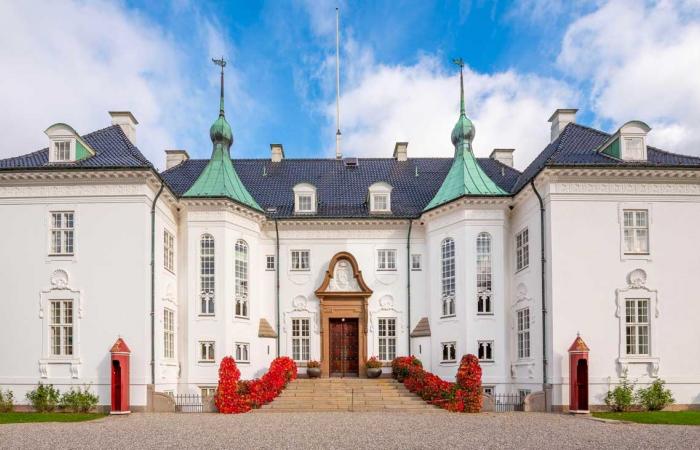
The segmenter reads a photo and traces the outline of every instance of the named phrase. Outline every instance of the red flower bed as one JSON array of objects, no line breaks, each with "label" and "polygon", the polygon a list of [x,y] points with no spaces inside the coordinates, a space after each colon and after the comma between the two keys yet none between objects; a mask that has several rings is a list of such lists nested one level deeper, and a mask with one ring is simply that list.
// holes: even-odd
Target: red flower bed
[{"label": "red flower bed", "polygon": [[296,379],[297,375],[297,366],[289,357],[280,357],[273,360],[268,371],[261,378],[247,381],[239,381],[240,373],[236,366],[235,361],[232,357],[225,357],[221,363],[219,371],[219,385],[216,396],[216,405],[220,413],[242,413],[258,408],[271,401],[280,394],[289,381]]},{"label": "red flower bed", "polygon": [[418,395],[429,403],[451,411],[462,412],[479,412],[482,404],[481,387],[481,369],[475,356],[470,354],[463,357],[458,371],[456,383],[448,382],[422,368],[422,363],[414,356],[396,358],[392,363],[392,376],[404,384],[408,390]]}]

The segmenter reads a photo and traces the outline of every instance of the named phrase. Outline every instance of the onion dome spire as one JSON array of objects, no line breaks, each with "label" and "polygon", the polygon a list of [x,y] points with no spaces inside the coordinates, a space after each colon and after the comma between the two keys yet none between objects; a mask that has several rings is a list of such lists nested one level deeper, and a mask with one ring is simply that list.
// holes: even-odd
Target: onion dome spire
[{"label": "onion dome spire", "polygon": [[460,58],[452,61],[460,67],[460,114],[451,134],[451,140],[455,150],[453,163],[438,191],[424,210],[429,210],[464,196],[485,196],[508,195],[505,191],[489,178],[480,166],[472,151],[472,144],[475,134],[475,127],[471,120],[466,116],[464,94],[463,68],[465,62]]},{"label": "onion dome spire", "polygon": [[225,197],[261,212],[262,209],[248,191],[236,172],[230,157],[230,148],[233,143],[233,136],[231,128],[225,118],[224,105],[224,68],[227,62],[222,58],[211,60],[217,65],[221,67],[221,79],[219,116],[210,128],[210,136],[213,146],[212,156],[192,186],[185,192],[184,197],[207,197],[220,198]]}]

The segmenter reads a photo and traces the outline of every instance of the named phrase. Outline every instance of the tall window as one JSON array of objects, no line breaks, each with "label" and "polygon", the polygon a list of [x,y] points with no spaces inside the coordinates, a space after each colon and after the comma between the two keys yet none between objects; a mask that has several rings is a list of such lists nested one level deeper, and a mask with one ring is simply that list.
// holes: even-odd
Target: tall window
[{"label": "tall window", "polygon": [[275,269],[275,256],[273,255],[266,255],[266,270],[269,271],[274,271]]},{"label": "tall window", "polygon": [[54,144],[54,156],[53,160],[57,162],[63,162],[70,161],[70,141],[55,141]]},{"label": "tall window", "polygon": [[235,356],[236,362],[241,363],[249,363],[249,343],[243,343],[237,342],[233,345],[235,345]]},{"label": "tall window", "polygon": [[481,362],[494,362],[494,345],[493,341],[478,341],[478,357]]},{"label": "tall window", "polygon": [[525,308],[517,311],[517,343],[518,359],[530,358],[530,322],[529,309]]},{"label": "tall window", "polygon": [[215,361],[215,343],[212,341],[199,341],[200,349],[199,362],[203,362],[212,363]]},{"label": "tall window", "polygon": [[310,343],[309,320],[308,318],[296,318],[292,320],[292,356],[295,361],[307,361],[310,357]]},{"label": "tall window", "polygon": [[378,322],[379,348],[379,359],[383,361],[392,361],[396,356],[396,318],[380,318]]},{"label": "tall window", "polygon": [[396,249],[381,249],[377,251],[377,270],[382,271],[396,271]]},{"label": "tall window", "polygon": [[51,341],[51,355],[56,357],[73,356],[73,300],[52,300],[50,303],[50,313],[49,330]]},{"label": "tall window", "polygon": [[648,210],[623,210],[624,222],[624,250],[626,254],[649,254],[649,233]]},{"label": "tall window", "polygon": [[51,212],[51,254],[56,255],[72,255],[74,251],[74,212],[70,211],[64,211],[60,212]]},{"label": "tall window", "polygon": [[529,236],[528,229],[526,228],[520,232],[516,236],[516,270],[521,270],[529,266]]},{"label": "tall window", "polygon": [[239,317],[248,317],[248,247],[246,241],[238,240],[235,245],[235,315]]},{"label": "tall window", "polygon": [[310,270],[310,254],[309,250],[291,250],[291,270],[298,271],[306,271]]},{"label": "tall window", "polygon": [[174,237],[171,233],[164,229],[164,268],[174,273]]},{"label": "tall window", "polygon": [[421,261],[421,254],[412,254],[411,257],[411,270],[416,271],[420,271],[422,266]]},{"label": "tall window", "polygon": [[442,348],[442,362],[456,362],[456,342],[447,342],[441,344]]},{"label": "tall window", "polygon": [[206,234],[202,236],[200,243],[200,279],[201,292],[200,294],[201,304],[200,315],[213,315],[215,311],[214,305],[215,295],[215,246],[213,236]]},{"label": "tall window", "polygon": [[447,238],[442,241],[441,248],[442,300],[442,316],[451,316],[455,315],[455,244],[453,238]]},{"label": "tall window", "polygon": [[626,331],[626,355],[646,356],[650,354],[649,347],[650,336],[649,329],[649,299],[626,299],[626,313],[625,317]]},{"label": "tall window", "polygon": [[491,248],[491,238],[489,234],[484,232],[479,234],[476,241],[477,289],[477,313],[482,314],[492,314],[492,304],[491,300],[492,294],[492,271]]},{"label": "tall window", "polygon": [[175,355],[175,332],[174,311],[166,308],[164,310],[163,326],[164,340],[164,358],[169,359],[173,359]]}]

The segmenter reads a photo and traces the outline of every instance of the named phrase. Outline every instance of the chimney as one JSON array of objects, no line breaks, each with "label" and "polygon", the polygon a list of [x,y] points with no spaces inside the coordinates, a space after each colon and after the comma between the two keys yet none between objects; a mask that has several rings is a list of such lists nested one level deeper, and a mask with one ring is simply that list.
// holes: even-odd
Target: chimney
[{"label": "chimney", "polygon": [[273,163],[277,163],[281,162],[284,158],[284,152],[283,145],[281,144],[270,144],[271,152],[271,160]]},{"label": "chimney", "polygon": [[557,109],[548,120],[551,124],[551,141],[553,142],[560,134],[563,130],[567,124],[575,122],[576,114],[579,109]]},{"label": "chimney", "polygon": [[176,166],[189,159],[189,156],[186,150],[165,150],[166,156],[166,170]]},{"label": "chimney", "polygon": [[489,157],[491,159],[493,159],[507,166],[512,168],[514,164],[513,154],[516,149],[503,149],[495,148],[491,153]]},{"label": "chimney", "polygon": [[108,111],[112,119],[112,125],[119,125],[125,134],[134,145],[135,143],[135,137],[136,125],[139,123],[130,111]]},{"label": "chimney", "polygon": [[396,142],[394,150],[393,157],[398,161],[407,161],[408,157],[407,156],[407,150],[408,142]]}]

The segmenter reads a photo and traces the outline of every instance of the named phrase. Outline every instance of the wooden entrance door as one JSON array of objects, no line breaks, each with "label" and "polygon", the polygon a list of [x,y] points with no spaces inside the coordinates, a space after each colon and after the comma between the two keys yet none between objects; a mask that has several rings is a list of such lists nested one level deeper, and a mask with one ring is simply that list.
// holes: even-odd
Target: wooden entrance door
[{"label": "wooden entrance door", "polygon": [[357,318],[352,319],[348,318],[339,319],[331,318],[329,320],[330,336],[329,354],[330,376],[359,376],[359,322]]}]

